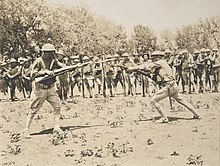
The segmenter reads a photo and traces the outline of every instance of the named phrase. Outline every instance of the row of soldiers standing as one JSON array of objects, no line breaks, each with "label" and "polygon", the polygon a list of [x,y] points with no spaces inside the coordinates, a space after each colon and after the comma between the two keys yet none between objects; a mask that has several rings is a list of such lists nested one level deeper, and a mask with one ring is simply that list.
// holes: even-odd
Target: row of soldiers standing
[{"label": "row of soldiers standing", "polygon": [[219,88],[220,73],[219,69],[220,59],[217,48],[213,48],[212,50],[203,48],[199,51],[195,50],[192,54],[186,50],[183,50],[179,52],[176,56],[172,56],[170,51],[169,50],[165,50],[166,58],[170,66],[172,67],[175,74],[177,83],[179,86],[180,82],[182,86],[182,92],[185,93],[192,93],[193,91],[197,93],[204,93],[207,91],[214,92],[218,92]]},{"label": "row of soldiers standing", "polygon": [[[144,72],[148,73],[147,76],[133,71],[128,71],[127,68],[136,66],[144,63],[151,62],[150,54],[139,55],[138,53],[134,53],[132,57],[127,53],[111,55],[110,54],[103,56],[100,55],[92,57],[87,56],[86,54],[82,52],[78,55],[67,57],[61,49],[56,54],[59,61],[67,65],[72,65],[80,63],[88,63],[87,65],[70,72],[63,74],[59,76],[56,84],[58,95],[63,102],[69,98],[73,98],[76,87],[83,97],[88,97],[92,98],[96,95],[100,95],[113,97],[118,95],[118,84],[120,84],[124,96],[130,95],[134,96],[138,94],[140,88],[142,96],[150,95],[157,89],[159,89],[161,80],[157,75],[156,69],[153,73]],[[175,55],[168,49],[164,51],[164,58],[172,68],[178,85],[181,83],[183,93],[203,93],[208,90],[212,92],[217,92],[219,87],[220,73],[219,69],[220,59],[217,48],[213,48],[212,50],[203,48],[200,51],[196,50],[192,54],[186,50],[181,51]],[[0,89],[4,97],[9,97],[11,101],[19,100],[15,93],[16,87],[22,98],[29,98],[32,89],[30,73],[33,60],[29,57],[23,58],[21,57],[16,60],[13,58],[5,62],[1,62],[0,67]]]}]

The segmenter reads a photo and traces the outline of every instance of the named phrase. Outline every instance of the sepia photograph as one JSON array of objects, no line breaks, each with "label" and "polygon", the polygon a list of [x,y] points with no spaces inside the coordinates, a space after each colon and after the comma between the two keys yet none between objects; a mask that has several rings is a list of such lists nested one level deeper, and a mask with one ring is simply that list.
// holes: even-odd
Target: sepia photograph
[{"label": "sepia photograph", "polygon": [[220,166],[220,160],[220,0],[0,0],[0,166],[7,166]]}]

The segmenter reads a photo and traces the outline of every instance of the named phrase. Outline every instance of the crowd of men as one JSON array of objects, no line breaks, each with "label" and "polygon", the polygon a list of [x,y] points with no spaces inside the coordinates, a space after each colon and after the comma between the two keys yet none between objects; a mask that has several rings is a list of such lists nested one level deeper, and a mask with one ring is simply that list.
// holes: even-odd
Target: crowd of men
[{"label": "crowd of men", "polygon": [[[157,68],[153,72],[148,70],[134,71],[127,70],[128,68],[151,62],[151,54],[147,53],[141,55],[137,53],[129,54],[125,52],[120,54],[111,54],[90,56],[83,52],[67,57],[61,48],[60,50],[56,52],[56,59],[65,65],[86,64],[84,66],[77,68],[73,71],[64,73],[57,77],[56,86],[57,92],[59,97],[63,102],[68,99],[74,97],[77,90],[80,93],[82,97],[88,97],[92,98],[98,95],[108,96],[113,97],[122,94],[125,96],[129,95],[133,96],[138,95],[146,96],[150,95],[156,91],[161,87],[160,83],[163,82],[157,73]],[[186,50],[180,50],[177,54],[173,54],[171,50],[167,49],[164,52],[163,57],[168,63],[172,69],[178,86],[181,88],[182,93],[194,93],[219,92],[220,75],[220,58],[217,48],[209,49],[202,48],[201,50],[196,50],[192,53]],[[0,100],[8,100],[15,101],[30,97],[32,89],[31,67],[34,59],[27,57],[20,57],[17,59],[11,58],[0,62],[0,87],[1,93]]]}]

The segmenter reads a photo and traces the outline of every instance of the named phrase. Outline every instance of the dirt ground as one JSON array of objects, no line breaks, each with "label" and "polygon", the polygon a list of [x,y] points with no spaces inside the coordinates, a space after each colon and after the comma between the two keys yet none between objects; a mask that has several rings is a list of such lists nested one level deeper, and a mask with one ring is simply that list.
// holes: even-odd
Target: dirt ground
[{"label": "dirt ground", "polygon": [[62,113],[60,122],[65,133],[63,137],[52,134],[53,126],[53,116],[52,109],[46,102],[35,117],[30,129],[32,137],[30,140],[24,140],[20,134],[23,130],[30,101],[4,102],[0,102],[1,117],[0,118],[0,157],[1,165],[8,166],[58,166],[62,165],[69,166],[77,165],[98,166],[188,166],[192,165],[219,166],[219,145],[220,93],[209,93],[203,94],[182,95],[195,106],[202,117],[202,120],[191,120],[192,114],[184,108],[174,102],[174,110],[170,110],[168,99],[165,99],[162,103],[170,120],[170,124],[161,124],[154,122],[158,117],[158,113],[151,107],[148,97],[125,97],[121,96],[112,98],[105,98],[101,97],[92,99],[78,97],[62,106]]}]

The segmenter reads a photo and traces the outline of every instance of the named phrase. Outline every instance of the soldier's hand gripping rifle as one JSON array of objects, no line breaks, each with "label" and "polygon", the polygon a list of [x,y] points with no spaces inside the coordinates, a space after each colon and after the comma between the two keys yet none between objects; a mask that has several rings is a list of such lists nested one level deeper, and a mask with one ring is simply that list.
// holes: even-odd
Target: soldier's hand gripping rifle
[{"label": "soldier's hand gripping rifle", "polygon": [[55,69],[53,72],[53,74],[49,75],[43,75],[45,76],[35,78],[36,83],[37,82],[41,82],[47,80],[56,76],[58,76],[64,74],[64,73],[72,71],[76,69],[77,68],[82,67],[90,63],[81,63],[83,64],[78,64],[70,66],[66,66],[59,69]]}]

